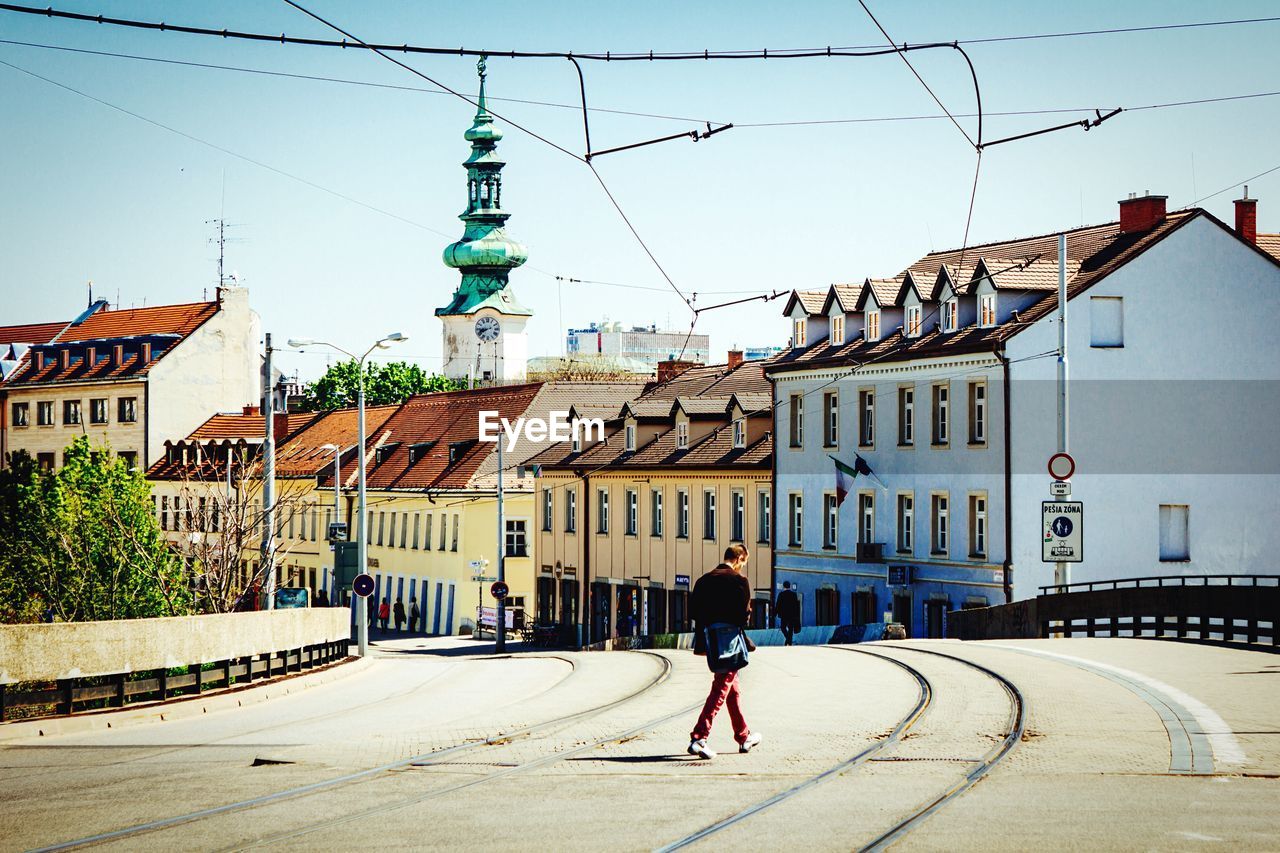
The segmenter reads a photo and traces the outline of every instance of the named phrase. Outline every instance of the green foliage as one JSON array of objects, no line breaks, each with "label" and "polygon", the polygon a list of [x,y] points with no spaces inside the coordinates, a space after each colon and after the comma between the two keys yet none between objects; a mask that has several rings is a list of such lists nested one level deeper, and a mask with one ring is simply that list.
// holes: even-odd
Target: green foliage
[{"label": "green foliage", "polygon": [[[370,362],[365,365],[364,381],[366,406],[398,404],[416,394],[458,390],[465,388],[465,383],[437,374],[428,374],[419,366],[402,362],[375,364]],[[307,386],[303,407],[307,411],[329,410],[353,407],[357,405],[359,370],[355,359],[332,365],[322,377]]]},{"label": "green foliage", "polygon": [[38,621],[47,607],[62,621],[89,621],[191,614],[194,604],[181,561],[160,535],[149,487],[142,473],[104,448],[91,448],[87,438],[79,437],[65,450],[63,467],[55,471],[40,470],[23,450],[11,454],[9,467],[0,473],[0,621]]}]

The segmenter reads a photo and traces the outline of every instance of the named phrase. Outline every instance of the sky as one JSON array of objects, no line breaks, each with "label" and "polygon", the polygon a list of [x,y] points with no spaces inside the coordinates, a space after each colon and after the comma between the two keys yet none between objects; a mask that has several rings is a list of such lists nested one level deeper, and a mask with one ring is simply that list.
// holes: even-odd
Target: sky
[{"label": "sky", "polygon": [[[441,367],[441,325],[432,312],[448,302],[459,275],[441,263],[441,250],[461,235],[471,106],[367,51],[236,41],[0,12],[0,103],[4,143],[0,166],[0,324],[70,319],[86,305],[88,287],[121,307],[194,301],[211,297],[218,280],[211,219],[232,222],[225,256],[275,341],[312,337],[362,351],[389,331],[411,338],[380,357]],[[974,192],[975,152],[899,57],[583,64],[595,150],[729,122],[736,126],[698,143],[683,139],[595,158],[599,174],[672,283],[698,306],[895,274],[933,249],[977,244],[1116,219],[1118,199],[1150,190],[1178,208],[1280,164],[1280,96],[1124,112],[1089,132],[1076,128],[987,149]],[[877,46],[885,39],[857,2],[493,2],[477,4],[311,2],[306,7],[368,41],[472,48],[601,52]],[[986,140],[1047,127],[1110,109],[1280,91],[1280,21],[1250,24],[967,45],[980,83]],[[535,313],[528,326],[531,356],[560,354],[565,330],[601,320],[687,329],[692,316],[583,163],[503,123],[508,233],[528,247],[530,261],[510,278],[519,299]],[[1277,16],[1274,2],[867,2],[894,41],[911,43]],[[584,151],[577,76],[564,59],[515,60],[494,56],[487,65],[492,109],[574,153]],[[328,39],[336,33],[283,2],[180,3],[42,0],[42,6],[95,15]],[[786,344],[782,297],[703,312],[695,328],[710,335],[714,362],[729,348]],[[974,88],[961,55],[946,49],[909,54],[914,67],[972,137],[976,132]],[[409,56],[404,61],[449,87],[475,95],[475,58]],[[1280,169],[1250,182],[1262,231],[1280,231]],[[333,355],[314,349],[278,353],[276,364],[306,380],[320,375]],[[30,44],[382,84],[378,87],[55,50]],[[1201,204],[1230,223],[1235,189]],[[1007,116],[992,113],[1047,109],[1081,112]]]}]

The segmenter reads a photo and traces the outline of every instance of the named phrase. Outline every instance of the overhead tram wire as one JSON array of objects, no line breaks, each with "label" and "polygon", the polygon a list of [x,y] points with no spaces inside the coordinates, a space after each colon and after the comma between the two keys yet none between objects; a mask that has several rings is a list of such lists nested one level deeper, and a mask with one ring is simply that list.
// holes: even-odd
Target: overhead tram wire
[{"label": "overhead tram wire", "polygon": [[[582,60],[613,62],[695,61],[749,59],[783,59],[837,57],[858,54],[878,49],[873,45],[799,48],[765,48],[689,51],[592,52],[574,53],[551,51],[508,50],[355,43],[343,41],[290,37],[285,34],[269,34],[177,25],[70,12],[46,7],[33,7],[0,2],[0,10],[46,17],[124,27],[274,43],[350,49],[377,49],[406,53],[460,56],[481,56],[516,58],[567,58],[571,55]],[[965,45],[1006,43],[1025,41],[1268,23],[1280,21],[1280,16],[1263,17],[1126,27],[962,39],[946,43]]]},{"label": "overhead tram wire", "polygon": [[1243,185],[1280,170],[1280,164],[1264,171],[1223,188],[1215,192],[1195,200],[1181,209],[1186,209],[1196,207],[1202,202],[1215,197]]}]

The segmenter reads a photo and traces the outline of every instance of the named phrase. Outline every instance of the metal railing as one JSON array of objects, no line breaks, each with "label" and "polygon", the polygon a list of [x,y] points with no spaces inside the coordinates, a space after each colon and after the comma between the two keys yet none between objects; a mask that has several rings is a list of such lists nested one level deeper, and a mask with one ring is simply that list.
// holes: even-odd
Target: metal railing
[{"label": "metal railing", "polygon": [[1082,582],[1068,584],[1040,586],[1041,595],[1058,594],[1075,590],[1092,591],[1104,589],[1136,588],[1146,586],[1162,587],[1166,586],[1280,586],[1280,576],[1268,575],[1189,575],[1155,576]]}]

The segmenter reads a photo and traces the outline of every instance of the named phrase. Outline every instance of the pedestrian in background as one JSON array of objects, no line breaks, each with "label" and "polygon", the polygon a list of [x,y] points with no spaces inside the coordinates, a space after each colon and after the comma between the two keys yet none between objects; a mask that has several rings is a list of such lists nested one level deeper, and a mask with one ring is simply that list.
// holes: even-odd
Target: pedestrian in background
[{"label": "pedestrian in background", "polygon": [[327,593],[323,588],[317,594],[315,601],[314,606],[319,607],[329,607],[330,605],[328,598]]},{"label": "pedestrian in background", "polygon": [[777,596],[776,611],[787,647],[793,645],[793,635],[800,627],[800,604],[798,594],[792,589],[789,581],[783,581],[783,591]]},{"label": "pedestrian in background", "polygon": [[[750,614],[751,587],[744,573],[749,557],[747,549],[741,544],[733,544],[724,552],[725,561],[698,580],[691,595],[690,608],[696,632],[701,633],[715,625],[729,625],[745,630]],[[741,710],[738,671],[714,672],[711,688],[701,713],[690,735],[689,753],[709,760],[717,755],[707,744],[714,719],[721,706],[727,705],[739,752],[746,753],[761,742],[761,735],[749,728]]]},{"label": "pedestrian in background", "polygon": [[394,619],[397,632],[402,632],[406,616],[405,609],[401,598],[398,597],[394,607]]},{"label": "pedestrian in background", "polygon": [[418,624],[420,617],[420,611],[415,597],[411,597],[410,601],[409,618],[409,625],[410,631],[414,631],[418,630]]},{"label": "pedestrian in background", "polygon": [[390,615],[390,606],[388,598],[384,598],[381,603],[378,610],[378,616],[380,623],[380,627],[383,632],[387,632]]}]

